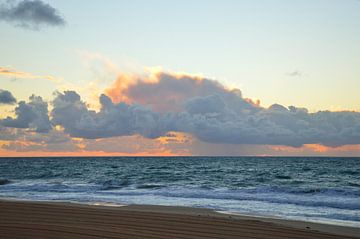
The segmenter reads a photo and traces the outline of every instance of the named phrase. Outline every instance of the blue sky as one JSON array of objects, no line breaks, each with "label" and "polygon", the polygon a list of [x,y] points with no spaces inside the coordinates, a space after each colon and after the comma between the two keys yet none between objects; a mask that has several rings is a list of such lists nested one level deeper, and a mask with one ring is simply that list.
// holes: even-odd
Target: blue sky
[{"label": "blue sky", "polygon": [[[277,1],[115,1],[86,1],[49,1],[64,17],[67,23],[65,27],[35,31],[24,30],[0,23],[2,31],[1,48],[2,56],[0,60],[1,65],[8,65],[18,69],[40,75],[48,74],[63,78],[71,82],[84,81],[91,77],[81,66],[80,60],[75,51],[82,50],[103,54],[124,69],[134,66],[160,66],[168,70],[198,73],[217,79],[227,85],[241,89],[247,97],[259,99],[267,106],[275,102],[287,105],[295,104],[315,110],[324,109],[359,109],[360,97],[355,90],[360,87],[360,43],[360,2],[355,0]],[[299,75],[291,77],[292,72],[299,72]],[[49,94],[50,84],[45,91]],[[25,91],[22,96],[27,96]]]}]

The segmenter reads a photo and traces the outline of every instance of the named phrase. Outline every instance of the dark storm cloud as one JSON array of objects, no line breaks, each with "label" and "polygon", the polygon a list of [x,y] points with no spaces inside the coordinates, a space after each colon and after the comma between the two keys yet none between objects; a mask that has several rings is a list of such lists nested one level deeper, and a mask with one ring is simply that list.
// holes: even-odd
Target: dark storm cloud
[{"label": "dark storm cloud", "polygon": [[8,117],[0,121],[0,125],[4,127],[30,129],[40,133],[47,132],[52,128],[51,123],[49,119],[48,112],[48,105],[41,97],[32,95],[34,96],[29,97],[29,102],[27,103],[24,101],[20,101],[15,109],[16,118]]},{"label": "dark storm cloud", "polygon": [[3,104],[14,104],[16,103],[16,99],[12,94],[12,93],[6,90],[4,90],[0,89],[0,105]]},{"label": "dark storm cloud", "polygon": [[65,25],[65,20],[58,12],[55,8],[48,4],[40,0],[23,0],[14,5],[15,4],[2,4],[0,7],[0,20],[13,24],[20,27],[34,29],[38,29],[41,27],[46,25],[51,26],[61,26]]},{"label": "dark storm cloud", "polygon": [[[283,145],[299,147],[305,144],[320,144],[333,147],[349,144],[360,144],[360,112],[335,112],[325,111],[310,113],[305,109],[292,106],[288,107],[276,104],[268,108],[261,107],[242,97],[239,90],[228,90],[218,83],[205,79],[200,80],[189,77],[184,80],[166,75],[167,80],[161,79],[156,83],[139,83],[140,88],[136,89],[137,85],[132,85],[130,91],[137,94],[141,100],[146,98],[146,95],[153,95],[149,103],[136,104],[136,97],[132,97],[135,102],[131,104],[115,103],[105,95],[100,96],[101,110],[97,112],[90,110],[76,92],[70,91],[58,94],[53,103],[52,119],[54,124],[62,126],[71,136],[91,139],[138,134],[150,138],[162,137],[169,131],[190,133],[201,140],[206,142],[224,144],[254,144]],[[170,100],[160,108],[169,110],[154,111],[152,107],[157,102],[165,103],[170,96],[169,92],[178,92],[176,103]],[[177,80],[176,84],[169,84],[169,81]],[[156,89],[151,92],[148,88]],[[192,88],[196,85],[197,89]],[[172,108],[176,108],[175,112]]]}]

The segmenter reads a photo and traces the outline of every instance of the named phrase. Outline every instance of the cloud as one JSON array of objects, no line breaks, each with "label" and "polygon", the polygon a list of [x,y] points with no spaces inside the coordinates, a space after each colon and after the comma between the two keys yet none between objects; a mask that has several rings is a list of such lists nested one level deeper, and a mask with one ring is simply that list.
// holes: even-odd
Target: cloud
[{"label": "cloud", "polygon": [[[305,144],[319,144],[333,147],[351,144],[360,144],[360,112],[338,112],[322,111],[310,114],[306,109],[292,106],[287,107],[277,104],[264,108],[242,97],[240,90],[236,89],[231,90],[216,82],[208,79],[189,76],[181,76],[164,73],[158,75],[156,80],[139,79],[135,82],[122,87],[118,98],[116,94],[118,81],[110,92],[111,98],[102,94],[100,98],[101,109],[97,112],[90,110],[77,93],[72,91],[68,91],[58,94],[53,103],[52,119],[54,124],[64,127],[65,132],[74,137],[93,139],[137,134],[149,138],[157,138],[166,135],[169,131],[189,133],[204,142],[219,144],[285,145],[295,147],[300,147]],[[122,102],[114,103],[114,99],[121,99],[121,97],[126,97],[131,102],[127,103]]]},{"label": "cloud", "polygon": [[9,91],[0,89],[0,105],[3,104],[15,104],[17,100],[16,99]]},{"label": "cloud", "polygon": [[229,90],[216,81],[196,76],[181,74],[159,72],[141,79],[139,76],[124,75],[120,75],[112,87],[106,90],[106,94],[110,96],[114,102],[119,102],[124,101],[128,103],[135,103],[148,106],[152,109],[159,112],[176,111],[180,111],[184,110],[185,102],[193,97],[197,97],[213,95],[220,95],[227,100],[231,107],[242,107],[246,108],[249,104],[246,100],[241,97],[241,91],[238,89]]},{"label": "cloud", "polygon": [[85,138],[90,139],[139,134],[145,137],[151,138],[155,138],[164,134],[166,130],[158,120],[163,120],[158,113],[152,111],[146,107],[139,105],[129,105],[124,103],[114,104],[108,96],[102,94],[100,97],[101,110],[98,112],[88,109],[86,103],[80,100],[80,95],[73,91],[66,91],[63,93],[58,93],[53,102],[53,109],[51,113],[52,119],[54,124],[64,127],[65,132],[74,137]]},{"label": "cloud", "polygon": [[13,24],[16,26],[29,29],[38,29],[43,26],[61,26],[65,25],[65,20],[58,12],[55,8],[48,4],[40,0],[23,0],[15,4],[9,4],[0,6],[0,20]]},{"label": "cloud", "polygon": [[295,70],[297,71],[294,71],[287,73],[288,76],[293,77],[300,77],[304,75],[301,71]]},{"label": "cloud", "polygon": [[138,135],[134,135],[132,136],[128,136],[116,137],[100,139],[89,139],[83,140],[84,147],[83,149],[90,152],[95,151],[100,152],[98,151],[110,152],[114,153],[119,152],[129,154],[157,155],[170,155],[173,153],[169,149],[158,140],[155,140],[142,137]]},{"label": "cloud", "polygon": [[[191,133],[203,141],[213,143],[250,144],[285,145],[295,147],[299,147],[305,144],[320,144],[334,147],[349,144],[360,144],[360,113],[354,112],[331,112],[327,111],[314,113],[308,113],[307,110],[294,107],[285,108],[277,106],[266,109],[264,108],[257,111],[237,112],[228,107],[225,112],[220,114],[185,114],[177,117],[177,124],[183,127],[182,131]],[[208,103],[204,102],[204,107]]]},{"label": "cloud", "polygon": [[34,75],[30,73],[19,71],[12,69],[4,67],[0,67],[0,76],[12,77],[16,78],[27,79],[43,79],[56,83],[60,83],[61,81],[61,80],[52,76],[42,76]]},{"label": "cloud", "polygon": [[[129,80],[119,88],[119,79],[109,91],[109,96],[103,94],[99,97],[100,107],[98,111],[92,110],[76,91],[57,92],[52,103],[52,110],[49,115],[47,103],[43,101],[41,97],[31,96],[28,103],[21,100],[15,110],[16,118],[8,117],[0,121],[2,127],[22,128],[35,132],[50,132],[52,128],[61,128],[66,135],[91,142],[95,142],[99,149],[110,140],[101,139],[125,136],[139,136],[150,139],[156,139],[166,144],[177,141],[179,137],[171,137],[179,133],[190,136],[201,142],[220,145],[280,145],[300,148],[306,145],[323,145],[327,147],[334,147],[360,144],[360,113],[347,111],[339,112],[321,111],[310,114],[307,109],[293,106],[286,107],[279,104],[274,104],[267,108],[262,107],[243,97],[239,89],[228,89],[216,81],[195,76],[183,75],[168,73],[160,73],[148,78],[137,77],[134,81]],[[126,103],[117,101],[124,98],[128,99]],[[185,140],[186,144],[192,140]],[[113,147],[110,151],[116,151]]]},{"label": "cloud", "polygon": [[17,129],[5,127],[0,124],[0,141],[13,141],[17,139],[22,135]]},{"label": "cloud", "polygon": [[29,98],[29,102],[27,103],[24,101],[20,101],[15,109],[15,113],[16,117],[14,118],[10,117],[0,120],[0,125],[4,127],[17,128],[29,129],[40,133],[45,132],[49,132],[52,127],[48,114],[48,103],[44,102],[42,98],[38,96],[33,95]]},{"label": "cloud", "polygon": [[1,148],[8,151],[25,152],[41,151],[42,152],[76,152],[81,150],[81,146],[76,140],[72,139],[66,134],[59,130],[52,130],[47,133],[39,133],[26,131],[22,129],[12,129],[13,133],[12,134],[15,139],[8,139],[6,144],[3,144]]}]

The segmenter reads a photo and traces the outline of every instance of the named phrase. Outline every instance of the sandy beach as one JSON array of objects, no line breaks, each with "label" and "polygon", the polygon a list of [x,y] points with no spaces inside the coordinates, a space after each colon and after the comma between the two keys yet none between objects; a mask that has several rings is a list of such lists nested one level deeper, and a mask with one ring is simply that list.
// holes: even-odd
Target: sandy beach
[{"label": "sandy beach", "polygon": [[118,207],[84,205],[67,203],[32,202],[16,201],[0,201],[0,232],[1,238],[128,238],[237,238],[280,238],[328,239],[337,238],[358,238],[360,229],[320,224],[272,219],[265,219],[221,214],[211,210],[179,207],[151,206],[138,206],[138,205]]}]

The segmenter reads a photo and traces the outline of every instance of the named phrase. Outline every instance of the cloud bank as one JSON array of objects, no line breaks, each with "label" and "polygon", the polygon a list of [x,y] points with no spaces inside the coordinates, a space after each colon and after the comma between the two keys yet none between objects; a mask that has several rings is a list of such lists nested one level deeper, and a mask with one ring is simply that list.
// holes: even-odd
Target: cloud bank
[{"label": "cloud bank", "polygon": [[[278,104],[265,108],[243,97],[239,89],[228,89],[216,81],[204,78],[166,73],[160,73],[150,79],[138,77],[132,81],[120,82],[122,77],[110,88],[106,91],[108,95],[102,94],[99,98],[101,108],[97,111],[90,109],[77,92],[73,91],[57,92],[52,103],[53,108],[50,114],[47,109],[47,104],[39,97],[32,96],[29,103],[20,102],[16,110],[16,118],[6,118],[0,122],[3,127],[28,128],[38,132],[46,132],[55,126],[60,127],[64,132],[72,137],[87,139],[98,139],[122,136],[140,135],[149,139],[168,137],[169,132],[180,132],[191,135],[203,142],[215,144],[256,145],[279,145],[295,147],[311,144],[320,144],[329,147],[360,144],[360,112],[339,112],[321,111],[314,113],[309,113],[307,109],[293,106],[286,107]],[[121,101],[126,98],[126,102]]]},{"label": "cloud bank", "polygon": [[12,93],[6,90],[4,90],[0,89],[0,105],[3,104],[15,104],[17,100],[16,99],[12,94]]},{"label": "cloud bank", "polygon": [[31,29],[38,29],[43,26],[61,26],[65,25],[65,20],[58,12],[55,8],[48,4],[40,0],[23,0],[15,4],[9,4],[0,6],[0,20],[13,24],[19,27]]},{"label": "cloud bank", "polygon": [[[77,93],[70,91],[58,94],[54,101],[54,108],[52,112],[53,124],[62,126],[66,132],[75,137],[86,138],[99,138],[139,134],[148,138],[156,138],[164,135],[169,131],[190,133],[204,142],[227,144],[285,145],[295,147],[299,147],[305,144],[320,144],[333,147],[343,145],[360,143],[360,112],[338,112],[322,111],[315,113],[309,113],[306,109],[293,106],[285,107],[281,105],[275,104],[268,108],[264,108],[247,99],[243,98],[239,89],[229,90],[217,82],[208,79],[189,76],[181,76],[162,73],[157,75],[157,80],[137,79],[135,83],[130,83],[117,92],[118,86],[121,82],[116,82],[112,88],[108,90],[110,97],[103,94],[100,98],[101,109],[97,112],[88,109]],[[124,96],[130,103],[114,103]]]}]

